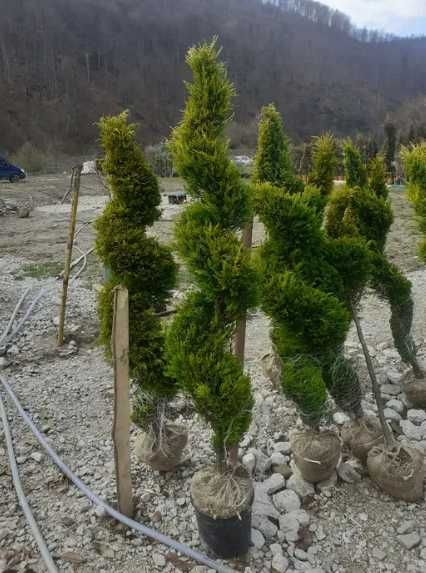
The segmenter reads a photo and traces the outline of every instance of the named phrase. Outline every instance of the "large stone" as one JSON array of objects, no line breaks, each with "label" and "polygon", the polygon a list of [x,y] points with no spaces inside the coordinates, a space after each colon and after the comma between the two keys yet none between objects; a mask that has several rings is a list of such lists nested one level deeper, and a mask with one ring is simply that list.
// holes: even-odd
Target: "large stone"
[{"label": "large stone", "polygon": [[263,487],[263,483],[259,484],[256,482],[254,492],[254,500],[252,510],[253,515],[258,515],[262,517],[270,517],[274,519],[278,519],[280,514],[275,507],[265,488]]},{"label": "large stone", "polygon": [[333,414],[333,420],[335,424],[339,425],[343,425],[346,423],[350,422],[350,419],[348,415],[342,412],[337,412]]},{"label": "large stone", "polygon": [[276,508],[281,512],[289,513],[290,512],[301,508],[301,501],[299,497],[295,491],[291,490],[286,490],[278,493],[273,496],[273,501]]},{"label": "large stone", "polygon": [[278,530],[277,526],[268,519],[268,517],[254,514],[252,517],[252,524],[253,528],[260,531],[266,539],[271,539],[275,538]]},{"label": "large stone", "polygon": [[287,488],[295,492],[303,499],[307,497],[315,494],[315,490],[314,486],[310,483],[304,480],[301,475],[297,472],[292,475],[289,479],[287,483]]},{"label": "large stone", "polygon": [[298,541],[299,537],[300,523],[294,515],[290,514],[287,514],[280,517],[279,524],[280,530],[284,535],[287,542],[294,542]]},{"label": "large stone", "polygon": [[402,391],[401,386],[397,384],[384,384],[381,386],[381,390],[383,394],[386,394],[391,396],[395,396],[399,395]]},{"label": "large stone", "polygon": [[393,409],[391,408],[386,407],[384,410],[384,414],[386,419],[391,421],[400,422],[401,420],[401,415]]},{"label": "large stone", "polygon": [[391,384],[398,384],[400,385],[403,381],[405,377],[405,374],[399,372],[398,370],[391,369],[386,372],[386,377],[387,381]]},{"label": "large stone", "polygon": [[283,464],[286,463],[286,462],[288,458],[281,453],[279,452],[274,452],[270,457],[272,467],[274,468]]},{"label": "large stone", "polygon": [[411,533],[416,529],[416,521],[414,520],[410,520],[402,523],[401,524],[397,529],[397,533],[400,535]]},{"label": "large stone", "polygon": [[274,471],[275,473],[279,473],[286,479],[290,478],[293,473],[293,471],[290,466],[286,463],[276,466],[274,466]]},{"label": "large stone", "polygon": [[242,459],[242,463],[243,465],[247,470],[250,476],[252,476],[255,470],[256,466],[256,458],[255,454],[251,452],[244,455]]},{"label": "large stone", "polygon": [[284,573],[288,570],[289,564],[289,562],[285,556],[281,553],[281,554],[278,553],[274,555],[272,562],[272,571],[276,573]]},{"label": "large stone", "polygon": [[408,439],[418,441],[422,440],[423,436],[422,428],[413,424],[410,420],[402,420],[400,424],[402,431]]},{"label": "large stone", "polygon": [[397,399],[393,398],[386,403],[386,407],[395,410],[398,414],[402,415],[405,409],[403,402]]},{"label": "large stone", "polygon": [[280,453],[284,455],[287,455],[291,453],[291,446],[290,442],[278,442],[273,445],[273,450]]},{"label": "large stone", "polygon": [[419,425],[426,421],[426,413],[424,410],[416,409],[411,409],[407,411],[407,419],[414,424]]},{"label": "large stone", "polygon": [[257,549],[261,549],[265,544],[265,538],[261,531],[258,530],[253,528],[251,531],[251,539],[253,546]]},{"label": "large stone", "polygon": [[420,544],[421,540],[421,539],[420,535],[416,532],[415,532],[403,535],[399,535],[397,536],[398,540],[402,546],[408,550],[410,550],[416,547]]},{"label": "large stone", "polygon": [[302,509],[298,509],[300,510],[294,510],[287,514],[288,517],[292,518],[294,517],[299,523],[300,527],[305,527],[309,525],[310,521],[310,516],[308,512]]},{"label": "large stone", "polygon": [[267,494],[271,495],[285,488],[286,483],[284,477],[279,473],[275,473],[271,476],[260,485],[265,490]]}]

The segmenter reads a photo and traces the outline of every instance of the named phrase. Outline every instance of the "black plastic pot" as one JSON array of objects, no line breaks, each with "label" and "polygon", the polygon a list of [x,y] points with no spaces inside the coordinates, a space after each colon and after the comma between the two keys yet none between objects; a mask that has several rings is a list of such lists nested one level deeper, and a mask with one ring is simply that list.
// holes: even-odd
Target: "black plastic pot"
[{"label": "black plastic pot", "polygon": [[242,557],[248,553],[251,543],[251,518],[252,512],[251,505],[239,515],[234,516],[230,518],[219,518],[215,519],[206,514],[199,511],[193,503],[196,515],[199,533],[202,540],[218,558],[227,559]]}]

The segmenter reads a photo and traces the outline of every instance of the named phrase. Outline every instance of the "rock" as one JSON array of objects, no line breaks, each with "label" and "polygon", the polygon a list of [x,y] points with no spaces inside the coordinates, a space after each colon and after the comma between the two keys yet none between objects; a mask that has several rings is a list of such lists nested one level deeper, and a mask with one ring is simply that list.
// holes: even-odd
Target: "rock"
[{"label": "rock", "polygon": [[284,512],[288,513],[294,510],[297,510],[301,508],[301,502],[299,497],[295,491],[291,490],[286,490],[273,495],[273,501],[275,506],[280,512]]},{"label": "rock", "polygon": [[301,561],[308,561],[309,559],[309,557],[307,553],[301,549],[297,548],[296,549],[294,553],[295,558],[299,559]]},{"label": "rock", "polygon": [[282,554],[278,554],[274,555],[271,566],[273,571],[277,573],[284,573],[288,570],[289,564],[289,563],[286,557],[281,553]]},{"label": "rock", "polygon": [[286,462],[286,458],[282,453],[278,452],[274,452],[270,457],[272,467],[278,466],[283,464]]},{"label": "rock", "polygon": [[381,389],[382,393],[385,394],[393,396],[399,395],[402,391],[401,386],[398,384],[382,384]]},{"label": "rock", "polygon": [[300,527],[306,527],[309,525],[310,521],[310,516],[308,512],[302,509],[298,509],[300,510],[294,510],[287,514],[287,516],[291,518],[295,518],[299,523]]},{"label": "rock", "polygon": [[406,376],[407,375],[403,374],[396,370],[391,369],[386,372],[386,378],[389,383],[392,384],[400,385],[403,381]]},{"label": "rock", "polygon": [[253,515],[257,515],[261,517],[270,517],[274,519],[278,519],[280,514],[279,513],[273,504],[269,496],[263,486],[263,483],[261,484],[256,483],[254,491],[254,500],[252,509]]},{"label": "rock", "polygon": [[337,473],[340,478],[343,481],[347,483],[355,483],[361,481],[362,477],[360,473],[355,469],[354,465],[348,462],[342,462],[337,468]]},{"label": "rock", "polygon": [[6,358],[4,356],[0,356],[0,370],[4,369],[5,368],[8,366],[8,362]]},{"label": "rock", "polygon": [[386,407],[384,410],[385,419],[397,422],[401,421],[401,415],[393,409],[391,408]]},{"label": "rock", "polygon": [[300,524],[298,520],[293,514],[287,514],[280,517],[279,522],[280,531],[282,532],[287,542],[294,542],[298,541],[299,537]]},{"label": "rock", "polygon": [[271,477],[266,480],[261,484],[263,488],[267,494],[271,495],[285,488],[286,483],[284,477],[279,473],[274,473]]},{"label": "rock", "polygon": [[261,549],[265,544],[265,538],[261,531],[260,531],[256,529],[252,528],[251,533],[251,539],[253,546],[257,549]]},{"label": "rock", "polygon": [[335,424],[339,425],[343,425],[346,423],[350,422],[350,420],[349,416],[342,412],[337,412],[333,414],[333,420]]},{"label": "rock", "polygon": [[408,550],[410,550],[416,547],[420,544],[421,540],[421,539],[420,535],[416,532],[415,532],[403,535],[398,535],[397,538],[401,545]]},{"label": "rock", "polygon": [[337,472],[334,472],[330,478],[326,480],[320,482],[316,484],[317,489],[321,492],[329,490],[335,487],[337,484],[338,479]]},{"label": "rock", "polygon": [[383,561],[385,559],[386,555],[386,553],[378,548],[374,548],[372,552],[373,557],[379,561]]},{"label": "rock", "polygon": [[248,453],[243,456],[242,461],[243,466],[245,467],[248,472],[250,476],[252,476],[255,470],[256,466],[256,456],[252,453]]},{"label": "rock", "polygon": [[40,463],[43,457],[41,453],[39,452],[34,452],[30,454],[30,456],[31,458],[38,463]]},{"label": "rock", "polygon": [[290,478],[293,473],[293,471],[290,466],[286,463],[276,466],[274,466],[274,471],[275,473],[279,473],[286,479]]},{"label": "rock", "polygon": [[411,533],[416,529],[416,521],[414,520],[410,520],[402,523],[397,529],[397,533],[400,535]]},{"label": "rock", "polygon": [[153,561],[156,566],[160,568],[164,568],[166,565],[166,561],[165,557],[161,554],[157,553],[154,553],[152,556]]},{"label": "rock", "polygon": [[326,537],[326,535],[322,526],[320,526],[322,525],[318,526],[315,532],[316,537],[318,541],[323,541]]},{"label": "rock", "polygon": [[267,539],[271,539],[275,538],[278,530],[277,526],[268,519],[268,517],[254,514],[252,517],[252,523],[253,529],[259,530],[263,536]]},{"label": "rock", "polygon": [[299,473],[294,473],[289,479],[287,483],[287,488],[295,492],[303,499],[311,495],[315,495],[315,490],[314,486],[310,483],[304,480]]},{"label": "rock", "polygon": [[290,442],[278,442],[273,445],[273,450],[280,453],[284,455],[287,455],[291,453],[291,447]]},{"label": "rock", "polygon": [[403,402],[395,398],[390,400],[386,403],[386,407],[395,410],[398,414],[402,415],[405,409]]},{"label": "rock", "polygon": [[415,425],[409,420],[402,420],[400,424],[402,431],[408,439],[420,441],[423,437],[423,433],[421,428]]},{"label": "rock", "polygon": [[407,411],[407,419],[414,424],[419,425],[426,421],[426,412],[422,410],[418,409],[411,409]]},{"label": "rock", "polygon": [[281,545],[278,543],[272,543],[269,548],[273,556],[277,554],[282,554],[283,552]]}]

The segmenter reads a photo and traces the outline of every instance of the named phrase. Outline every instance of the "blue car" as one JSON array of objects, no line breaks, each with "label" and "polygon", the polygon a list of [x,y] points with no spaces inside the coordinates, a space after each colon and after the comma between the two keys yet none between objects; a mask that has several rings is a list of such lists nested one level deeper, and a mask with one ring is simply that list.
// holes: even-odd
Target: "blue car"
[{"label": "blue car", "polygon": [[4,179],[8,180],[13,183],[25,178],[26,176],[25,172],[20,168],[6,161],[4,158],[0,157],[0,180]]}]

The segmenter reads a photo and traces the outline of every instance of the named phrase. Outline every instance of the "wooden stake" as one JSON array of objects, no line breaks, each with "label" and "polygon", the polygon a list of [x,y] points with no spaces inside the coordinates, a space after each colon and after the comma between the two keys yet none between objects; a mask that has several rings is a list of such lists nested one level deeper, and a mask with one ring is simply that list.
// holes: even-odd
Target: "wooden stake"
[{"label": "wooden stake", "polygon": [[112,336],[111,340],[114,372],[114,408],[112,434],[114,446],[115,467],[118,504],[119,511],[128,517],[132,517],[134,512],[129,447],[130,415],[129,382],[129,317],[128,292],[126,288],[119,286],[114,289],[114,306]]},{"label": "wooden stake", "polygon": [[64,331],[66,307],[70,270],[76,223],[80,185],[80,180],[82,167],[81,165],[73,168],[73,173],[72,177],[73,185],[73,189],[71,211],[71,215],[68,240],[65,253],[65,267],[64,271],[62,296],[59,321],[58,342],[58,346],[62,346],[64,342]]}]

